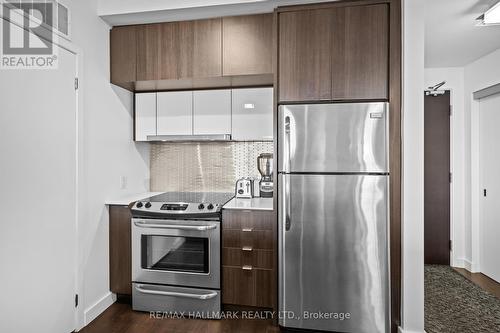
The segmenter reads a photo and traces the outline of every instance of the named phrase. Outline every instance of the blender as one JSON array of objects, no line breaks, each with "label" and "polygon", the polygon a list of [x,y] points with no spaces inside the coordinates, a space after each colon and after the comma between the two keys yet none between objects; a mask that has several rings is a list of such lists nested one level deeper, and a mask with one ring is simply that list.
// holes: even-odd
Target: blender
[{"label": "blender", "polygon": [[273,182],[273,154],[269,153],[263,153],[258,156],[257,161],[258,169],[262,177],[259,183],[260,192],[260,196],[264,198],[273,198],[273,191],[274,187]]}]

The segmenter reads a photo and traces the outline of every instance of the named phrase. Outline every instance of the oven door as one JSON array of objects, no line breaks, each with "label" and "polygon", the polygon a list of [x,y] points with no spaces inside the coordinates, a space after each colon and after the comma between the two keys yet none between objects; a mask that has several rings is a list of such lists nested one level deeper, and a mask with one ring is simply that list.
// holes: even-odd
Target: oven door
[{"label": "oven door", "polygon": [[220,221],[164,220],[132,218],[132,281],[142,283],[163,284],[204,288],[213,288],[220,289]]}]

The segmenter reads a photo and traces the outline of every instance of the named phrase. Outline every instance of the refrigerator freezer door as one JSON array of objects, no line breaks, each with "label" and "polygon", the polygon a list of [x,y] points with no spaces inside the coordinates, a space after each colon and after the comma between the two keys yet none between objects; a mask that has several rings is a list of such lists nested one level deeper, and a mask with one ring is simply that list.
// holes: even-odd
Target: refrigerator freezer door
[{"label": "refrigerator freezer door", "polygon": [[278,171],[288,173],[300,172],[339,173],[369,172],[373,173],[388,172],[387,134],[388,130],[388,103],[359,103],[292,105],[281,105],[279,112],[279,152]]},{"label": "refrigerator freezer door", "polygon": [[369,175],[295,175],[280,174],[279,237],[280,262],[279,267],[279,289],[280,325],[285,327],[344,332],[370,333],[390,331],[389,275],[388,258],[388,176]]}]

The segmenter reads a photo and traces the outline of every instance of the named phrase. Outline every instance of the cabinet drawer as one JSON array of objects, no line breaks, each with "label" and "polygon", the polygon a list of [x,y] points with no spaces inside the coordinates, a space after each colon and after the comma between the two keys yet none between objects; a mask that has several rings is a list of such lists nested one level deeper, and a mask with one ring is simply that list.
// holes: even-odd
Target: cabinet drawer
[{"label": "cabinet drawer", "polygon": [[223,222],[223,229],[233,229],[238,230],[250,228],[254,230],[273,230],[273,227],[276,222],[274,219],[274,211],[263,211],[241,210],[224,210],[222,224]]},{"label": "cabinet drawer", "polygon": [[[254,230],[250,229],[232,230],[223,230],[223,241],[222,246],[225,247],[236,248],[251,247],[254,249],[273,250],[273,232],[268,230]],[[250,231],[243,231],[248,230]]]},{"label": "cabinet drawer", "polygon": [[251,268],[245,269],[238,267],[229,267],[223,266],[223,303],[228,304],[270,308],[272,308],[273,287],[273,274],[271,270],[263,270]]},{"label": "cabinet drawer", "polygon": [[238,267],[247,266],[251,266],[258,269],[273,269],[273,257],[275,253],[271,250],[257,250],[250,247],[244,247],[242,248],[222,248],[222,265],[229,266],[234,266]]}]

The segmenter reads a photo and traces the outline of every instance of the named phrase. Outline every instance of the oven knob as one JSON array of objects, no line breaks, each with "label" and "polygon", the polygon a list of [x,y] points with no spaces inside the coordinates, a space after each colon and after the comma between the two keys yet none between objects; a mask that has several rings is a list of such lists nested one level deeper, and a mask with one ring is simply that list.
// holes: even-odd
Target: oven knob
[{"label": "oven knob", "polygon": [[203,210],[205,208],[204,204],[199,204],[198,208],[199,210]]},{"label": "oven knob", "polygon": [[211,210],[215,207],[211,204],[209,204],[207,207],[208,210]]},{"label": "oven knob", "polygon": [[138,202],[136,206],[138,208],[142,208],[143,204],[142,202]]},{"label": "oven knob", "polygon": [[145,205],[145,208],[150,208],[151,207],[151,203],[149,202],[148,201]]}]

